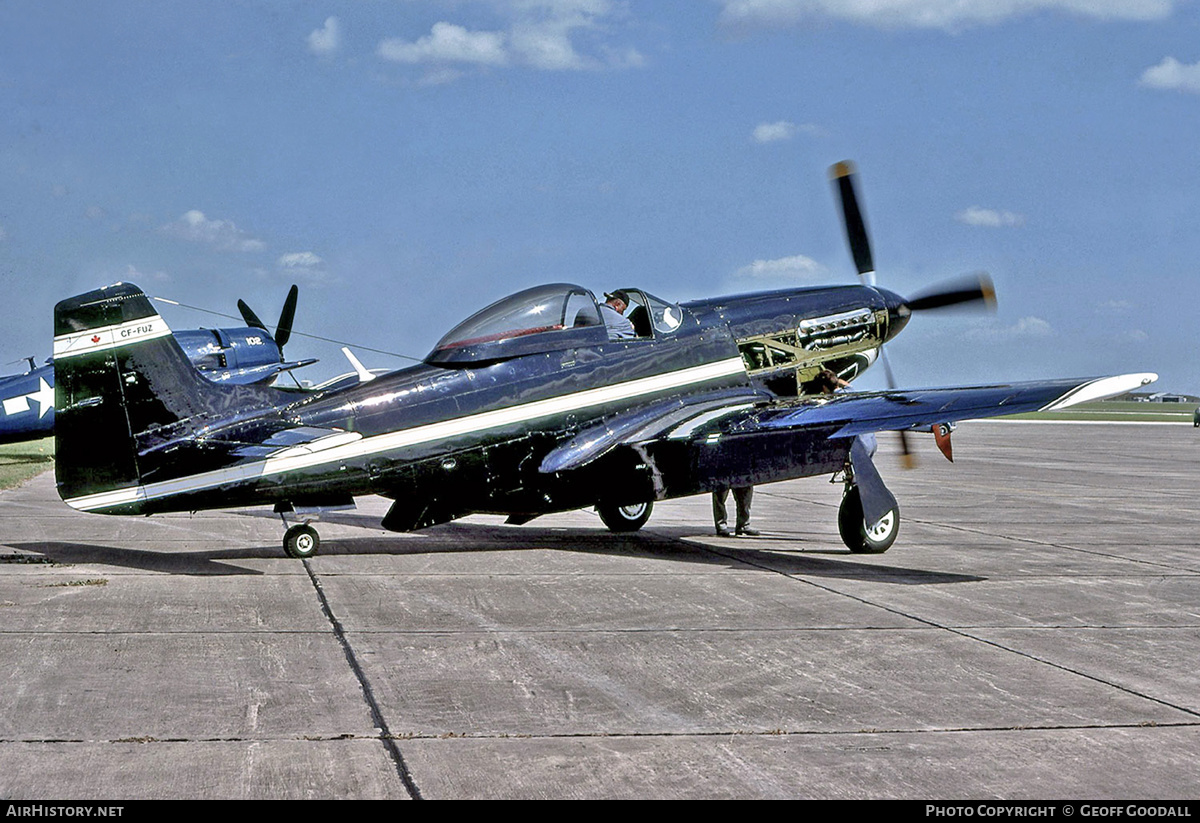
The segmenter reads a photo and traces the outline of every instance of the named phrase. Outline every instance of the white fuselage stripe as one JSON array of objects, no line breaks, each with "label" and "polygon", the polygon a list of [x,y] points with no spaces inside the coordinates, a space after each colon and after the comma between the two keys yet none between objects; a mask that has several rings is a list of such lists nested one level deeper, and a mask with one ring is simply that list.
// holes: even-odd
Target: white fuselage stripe
[{"label": "white fuselage stripe", "polygon": [[136,343],[168,336],[172,333],[165,321],[158,314],[119,324],[92,329],[82,332],[56,336],[53,345],[53,358],[58,360],[116,348]]},{"label": "white fuselage stripe", "polygon": [[480,432],[640,397],[744,373],[743,361],[739,356],[703,365],[513,406],[362,438],[350,443],[312,451],[300,445],[262,460],[180,478],[67,499],[68,505],[81,510],[94,510],[129,504],[261,478],[386,452],[405,447]]}]

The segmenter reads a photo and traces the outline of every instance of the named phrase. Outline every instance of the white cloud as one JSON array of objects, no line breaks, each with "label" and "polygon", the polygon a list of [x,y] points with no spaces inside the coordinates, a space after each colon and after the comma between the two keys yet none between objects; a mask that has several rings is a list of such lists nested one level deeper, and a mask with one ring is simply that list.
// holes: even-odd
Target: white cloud
[{"label": "white cloud", "polygon": [[[440,82],[447,80],[445,64],[461,64],[479,67],[503,67],[520,66],[549,71],[570,71],[607,68],[632,68],[644,65],[646,59],[632,46],[619,46],[597,41],[607,36],[625,9],[609,0],[512,0],[493,7],[508,17],[491,30],[472,30],[447,20],[435,23],[428,34],[415,40],[396,37],[382,40],[377,47],[378,57],[398,63],[441,65]],[[586,34],[594,47],[594,55],[581,52],[576,41]]]},{"label": "white cloud", "polygon": [[1034,316],[1028,316],[1018,320],[1015,326],[1011,327],[1011,331],[1015,334],[1022,336],[1044,337],[1052,334],[1053,330],[1049,322],[1041,318]]},{"label": "white cloud", "polygon": [[259,251],[265,248],[265,243],[252,237],[230,221],[209,219],[200,210],[192,210],[187,212],[177,220],[162,227],[162,231],[170,236],[189,241],[207,244],[223,251],[237,251],[246,252]]},{"label": "white cloud", "polygon": [[340,45],[341,40],[340,23],[336,17],[331,16],[326,19],[322,28],[317,29],[310,33],[307,38],[308,47],[311,52],[320,56],[328,56],[336,52]]},{"label": "white cloud", "polygon": [[607,46],[601,46],[600,50],[603,55],[602,64],[612,68],[621,69],[643,68],[647,63],[645,56],[632,46],[618,48]]},{"label": "white cloud", "polygon": [[277,268],[280,273],[286,275],[290,280],[303,282],[309,285],[321,285],[332,282],[324,259],[310,251],[304,251],[284,254],[277,259]]},{"label": "white cloud", "polygon": [[465,71],[448,67],[443,67],[427,71],[417,82],[417,86],[434,86],[445,85],[456,81],[467,75]]},{"label": "white cloud", "polygon": [[1024,216],[1017,213],[984,208],[976,206],[972,206],[956,214],[955,219],[967,225],[980,227],[997,228],[1023,225],[1025,221]]},{"label": "white cloud", "polygon": [[970,339],[992,342],[1003,340],[1024,339],[1043,339],[1054,335],[1054,330],[1049,322],[1036,316],[1027,316],[1020,319],[1010,326],[1001,326],[992,321],[984,325],[969,329],[965,333]]},{"label": "white cloud", "polygon": [[1181,63],[1173,57],[1167,57],[1157,65],[1145,70],[1141,76],[1140,81],[1142,85],[1153,88],[1188,92],[1200,94],[1200,62],[1190,65]]},{"label": "white cloud", "polygon": [[1181,0],[972,0],[968,3],[963,0],[717,0],[722,7],[721,20],[728,25],[758,28],[832,19],[880,28],[908,28],[957,30],[977,25],[995,24],[1041,11],[1063,12],[1077,16],[1103,20],[1158,20],[1169,16]]},{"label": "white cloud", "polygon": [[584,58],[575,50],[570,39],[570,28],[563,25],[551,25],[531,23],[521,23],[513,27],[508,38],[513,52],[519,62],[537,69],[548,70],[577,70],[596,65],[593,61]]},{"label": "white cloud", "polygon": [[314,268],[323,266],[325,261],[313,252],[306,251],[284,254],[278,260],[279,267],[284,269],[303,268]]},{"label": "white cloud", "polygon": [[795,135],[797,128],[795,124],[788,121],[779,121],[772,123],[762,123],[755,127],[753,134],[754,141],[760,143],[766,143],[791,139]]},{"label": "white cloud", "polygon": [[760,259],[737,270],[736,274],[740,277],[768,277],[811,280],[823,273],[825,269],[818,263],[805,255],[797,255],[771,260]]},{"label": "white cloud", "polygon": [[153,272],[145,272],[140,270],[131,264],[128,264],[125,271],[124,278],[126,283],[166,282],[171,280],[170,276],[166,273],[160,270]]},{"label": "white cloud", "polygon": [[762,123],[755,127],[752,134],[752,139],[756,142],[762,144],[780,141],[789,140],[798,135],[802,134],[814,137],[825,136],[825,132],[818,126],[811,124],[797,124],[784,120],[771,123]]},{"label": "white cloud", "polygon": [[398,38],[386,39],[379,44],[377,53],[382,57],[392,61],[406,63],[439,62],[462,62],[492,65],[506,65],[508,60],[505,44],[506,35],[502,32],[472,32],[460,26],[444,22],[434,23],[430,34],[411,43]]}]

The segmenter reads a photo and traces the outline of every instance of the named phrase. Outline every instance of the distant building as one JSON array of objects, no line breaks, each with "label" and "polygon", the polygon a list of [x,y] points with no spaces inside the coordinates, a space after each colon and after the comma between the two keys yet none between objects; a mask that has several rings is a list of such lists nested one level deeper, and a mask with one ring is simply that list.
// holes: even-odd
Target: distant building
[{"label": "distant building", "polygon": [[1182,394],[1163,392],[1131,392],[1111,398],[1112,401],[1124,401],[1195,404],[1200,402],[1200,397]]}]

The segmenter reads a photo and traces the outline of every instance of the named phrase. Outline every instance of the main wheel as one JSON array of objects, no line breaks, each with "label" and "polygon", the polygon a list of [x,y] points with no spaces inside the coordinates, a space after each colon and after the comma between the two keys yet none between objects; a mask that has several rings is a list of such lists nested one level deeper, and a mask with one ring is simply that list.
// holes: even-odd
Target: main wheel
[{"label": "main wheel", "polygon": [[317,554],[320,542],[319,536],[314,528],[307,524],[291,526],[286,532],[283,539],[283,547],[286,555],[293,558],[304,559],[312,557]]},{"label": "main wheel", "polygon": [[597,504],[596,509],[602,521],[611,532],[630,532],[637,531],[649,520],[653,507],[653,502],[649,502],[620,506],[609,504]]},{"label": "main wheel", "polygon": [[898,534],[900,519],[898,507],[891,509],[877,522],[868,528],[865,523],[859,490],[857,486],[851,486],[843,497],[838,516],[838,527],[842,540],[851,552],[875,554],[886,552],[893,544]]}]

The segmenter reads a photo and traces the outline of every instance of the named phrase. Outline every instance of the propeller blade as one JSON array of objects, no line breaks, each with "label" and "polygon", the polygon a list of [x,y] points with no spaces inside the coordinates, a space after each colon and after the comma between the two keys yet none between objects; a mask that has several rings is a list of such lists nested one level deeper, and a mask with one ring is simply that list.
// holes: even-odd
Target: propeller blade
[{"label": "propeller blade", "polygon": [[861,280],[864,285],[874,286],[875,282],[873,257],[864,218],[859,203],[854,182],[855,170],[853,164],[846,160],[836,164],[829,170],[838,193],[842,209],[845,230],[852,255]]},{"label": "propeller blade", "polygon": [[[912,469],[916,467],[916,458],[909,445],[906,430],[897,430],[901,451],[901,464],[903,469]],[[897,385],[885,348],[881,347],[879,354],[883,364],[889,390],[896,391]]]},{"label": "propeller blade", "polygon": [[994,309],[996,305],[995,291],[991,278],[984,272],[948,283],[905,301],[905,305],[912,311],[917,311],[942,308],[969,303],[983,302],[986,309]]},{"label": "propeller blade", "polygon": [[247,326],[261,329],[267,332],[267,327],[253,311],[242,299],[237,300],[237,306]]},{"label": "propeller blade", "polygon": [[290,338],[295,315],[298,293],[298,288],[294,283],[290,289],[284,304],[274,336],[275,341],[281,353],[284,347]]},{"label": "propeller blade", "polygon": [[882,362],[889,391],[895,391],[897,387],[897,383],[894,377],[894,374],[890,365],[890,361],[886,354],[886,349],[881,347],[879,353],[881,362]]}]

